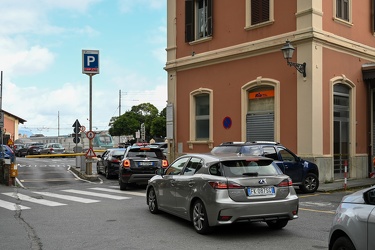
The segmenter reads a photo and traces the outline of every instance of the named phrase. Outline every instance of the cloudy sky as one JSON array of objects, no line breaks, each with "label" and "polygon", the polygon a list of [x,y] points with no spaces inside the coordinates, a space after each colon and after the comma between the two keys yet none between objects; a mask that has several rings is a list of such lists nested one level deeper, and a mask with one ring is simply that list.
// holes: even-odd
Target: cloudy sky
[{"label": "cloudy sky", "polygon": [[94,130],[106,130],[111,117],[119,115],[121,99],[121,115],[135,105],[148,102],[154,104],[160,112],[166,105],[167,93],[167,74],[164,70],[166,59],[166,0],[160,0],[34,0],[0,0],[0,69],[3,73],[2,90],[2,109],[27,121],[19,128],[29,130],[34,134],[61,135],[72,133],[72,126],[77,118],[83,126],[89,127],[89,77],[82,73],[82,49],[99,50],[100,74],[93,76],[92,106],[93,112],[92,122]]}]

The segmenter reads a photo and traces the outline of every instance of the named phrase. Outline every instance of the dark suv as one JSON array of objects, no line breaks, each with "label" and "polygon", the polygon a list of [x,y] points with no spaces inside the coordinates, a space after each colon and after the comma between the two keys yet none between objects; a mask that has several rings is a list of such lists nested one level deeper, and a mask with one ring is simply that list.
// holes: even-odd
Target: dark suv
[{"label": "dark suv", "polygon": [[290,176],[295,186],[299,186],[300,190],[305,193],[313,193],[319,188],[319,171],[317,165],[311,162],[302,159],[296,155],[291,151],[279,143],[275,142],[257,142],[226,142],[212,149],[211,154],[227,154],[234,153],[246,155],[259,155],[274,159],[275,162],[284,173]]},{"label": "dark suv", "polygon": [[166,168],[168,165],[168,163],[162,149],[157,147],[143,146],[129,146],[126,150],[120,164],[119,173],[119,180],[120,190],[126,190],[130,184],[139,184],[144,185],[148,184],[148,180],[155,175],[156,170],[162,168]]}]

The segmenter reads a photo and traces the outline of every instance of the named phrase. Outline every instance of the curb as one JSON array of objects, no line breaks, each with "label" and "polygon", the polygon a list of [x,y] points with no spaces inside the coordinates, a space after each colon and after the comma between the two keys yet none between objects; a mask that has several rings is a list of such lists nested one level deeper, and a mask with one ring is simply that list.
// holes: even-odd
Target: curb
[{"label": "curb", "polygon": [[80,171],[81,170],[74,167],[70,167],[70,170],[75,174],[82,179],[93,182],[99,182],[100,180],[98,176],[98,175],[94,174],[96,175],[87,175],[84,173]]}]

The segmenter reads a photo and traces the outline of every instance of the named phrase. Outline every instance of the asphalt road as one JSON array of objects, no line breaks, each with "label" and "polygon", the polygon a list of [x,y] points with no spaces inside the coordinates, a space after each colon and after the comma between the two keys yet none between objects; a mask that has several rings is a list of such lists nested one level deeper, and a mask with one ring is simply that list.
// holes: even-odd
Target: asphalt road
[{"label": "asphalt road", "polygon": [[[264,223],[244,223],[216,228],[212,234],[205,236],[197,234],[190,223],[186,221],[165,213],[154,215],[149,212],[146,204],[145,191],[144,187],[139,187],[126,191],[120,191],[117,180],[107,180],[102,176],[103,181],[94,183],[81,180],[68,171],[69,166],[74,163],[74,159],[17,159],[19,165],[19,179],[25,188],[0,186],[0,249],[164,249],[291,249],[328,249],[328,234],[335,210],[342,196],[349,192],[319,193],[309,195],[299,194],[300,200],[299,219],[291,221],[283,230],[272,230]],[[14,204],[7,208],[4,208],[4,204]]]}]

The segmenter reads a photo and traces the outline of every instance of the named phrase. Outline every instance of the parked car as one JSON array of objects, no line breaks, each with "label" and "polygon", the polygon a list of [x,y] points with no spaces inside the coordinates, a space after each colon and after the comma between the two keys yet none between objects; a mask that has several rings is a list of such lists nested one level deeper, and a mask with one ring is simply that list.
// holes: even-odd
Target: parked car
[{"label": "parked car", "polygon": [[375,235],[375,186],[355,192],[342,198],[342,200],[337,209],[329,235],[329,250],[371,250],[375,249],[375,242],[373,238]]},{"label": "parked car", "polygon": [[126,190],[130,184],[147,185],[149,179],[155,175],[155,171],[159,169],[168,165],[168,163],[163,153],[162,149],[154,147],[144,146],[131,146],[126,149],[123,158],[120,165],[119,174],[119,184],[121,190]]},{"label": "parked car", "polygon": [[168,143],[164,142],[154,142],[156,143],[152,143],[151,142],[150,147],[157,147],[162,149],[164,154],[167,154],[168,150]]},{"label": "parked car", "polygon": [[65,149],[62,144],[58,143],[47,143],[41,148],[40,153],[41,154],[61,154],[65,153]]},{"label": "parked car", "polygon": [[3,145],[5,144],[1,145],[2,147],[2,153],[0,150],[0,158],[10,159],[12,161],[10,162],[15,162],[15,155],[13,150],[7,145]]},{"label": "parked car", "polygon": [[120,163],[124,156],[124,151],[125,153],[126,148],[111,148],[113,149],[108,149],[101,155],[97,155],[98,160],[97,163],[97,173],[100,174],[104,174],[107,179],[114,176],[118,176],[119,172]]},{"label": "parked car", "polygon": [[275,160],[276,163],[279,167],[286,175],[290,176],[293,182],[293,185],[298,186],[303,193],[313,193],[319,188],[319,170],[317,165],[309,161],[302,159],[296,155],[290,150],[279,143],[262,141],[263,142],[226,142],[212,149],[210,153],[217,154],[221,154],[234,153],[248,155],[258,155],[267,157]]},{"label": "parked car", "polygon": [[42,154],[40,152],[43,147],[43,145],[41,145],[35,144],[37,145],[32,145],[28,148],[27,153],[27,155],[38,155]]},{"label": "parked car", "polygon": [[201,234],[209,233],[214,226],[231,224],[237,222],[265,221],[271,229],[280,229],[286,226],[289,220],[298,218],[298,204],[299,200],[292,185],[291,179],[281,171],[272,159],[256,156],[242,156],[232,155],[220,156],[208,154],[188,154],[178,158],[166,169],[159,170],[160,174],[151,178],[146,189],[147,204],[151,213],[156,213],[161,210],[191,221],[196,231]]},{"label": "parked car", "polygon": [[22,151],[20,150],[26,148],[26,145],[24,144],[14,144],[12,149],[13,149],[14,154],[18,157],[24,156],[26,155],[26,151],[27,149],[23,151],[24,153],[24,155],[21,155],[21,153]]},{"label": "parked car", "polygon": [[21,157],[23,157],[27,155],[28,153],[28,151],[29,145],[25,144],[24,145],[22,148],[17,148],[17,150],[15,152],[16,156]]}]

